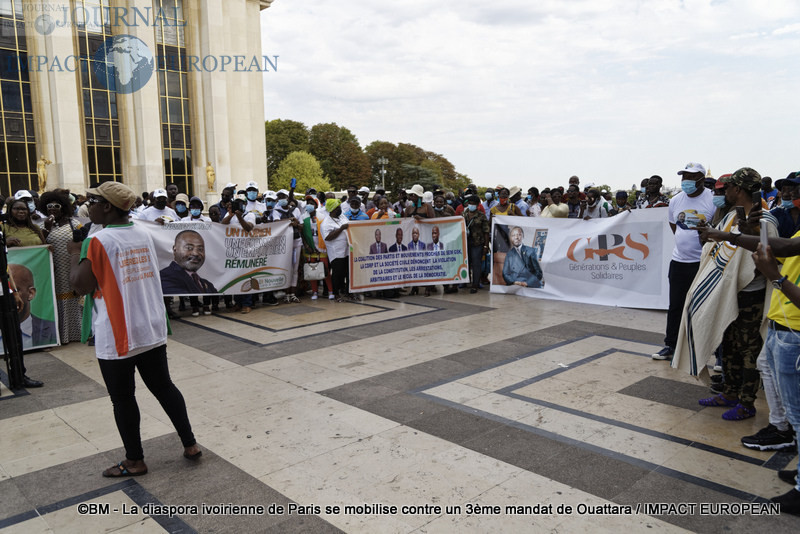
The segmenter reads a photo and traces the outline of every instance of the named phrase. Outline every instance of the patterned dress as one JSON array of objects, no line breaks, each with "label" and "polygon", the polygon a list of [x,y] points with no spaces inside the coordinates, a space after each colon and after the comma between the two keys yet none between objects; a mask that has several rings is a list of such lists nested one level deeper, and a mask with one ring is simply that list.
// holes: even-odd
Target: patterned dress
[{"label": "patterned dress", "polygon": [[[72,228],[69,223],[60,225],[54,225],[47,239],[47,243],[53,245],[54,281],[59,321],[59,331],[62,344],[74,341],[80,341],[83,306],[82,298],[75,295],[70,284],[70,259],[66,246],[72,239]],[[72,223],[76,230],[82,226],[78,220],[73,218]]]}]

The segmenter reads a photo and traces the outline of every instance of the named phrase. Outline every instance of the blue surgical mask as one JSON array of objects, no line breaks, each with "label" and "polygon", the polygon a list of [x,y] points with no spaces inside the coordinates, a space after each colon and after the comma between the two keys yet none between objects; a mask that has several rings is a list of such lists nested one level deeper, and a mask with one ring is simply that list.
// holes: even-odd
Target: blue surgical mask
[{"label": "blue surgical mask", "polygon": [[532,196],[531,195],[527,195],[526,199],[529,203],[532,199]]},{"label": "blue surgical mask", "polygon": [[255,201],[257,198],[258,192],[256,191],[247,191],[246,194],[248,200],[251,201]]},{"label": "blue surgical mask", "polygon": [[723,208],[725,205],[725,196],[723,195],[715,195],[712,199],[713,204],[718,208]]},{"label": "blue surgical mask", "polygon": [[473,212],[477,210],[477,205],[473,204],[469,204],[468,206],[468,210],[471,212]]},{"label": "blue surgical mask", "polygon": [[179,214],[181,214],[186,213],[187,209],[187,207],[182,203],[176,203],[175,207],[175,211]]},{"label": "blue surgical mask", "polygon": [[681,188],[684,193],[688,195],[692,195],[697,191],[697,187],[696,182],[689,180],[681,180]]},{"label": "blue surgical mask", "polygon": [[274,208],[276,204],[276,202],[274,201],[267,201],[266,204],[267,207],[270,208]]},{"label": "blue surgical mask", "polygon": [[788,210],[795,206],[794,205],[792,201],[793,200],[789,200],[783,199],[781,202],[781,207]]},{"label": "blue surgical mask", "polygon": [[493,198],[493,194],[490,192],[486,192],[485,194],[485,198],[487,201],[492,199]]},{"label": "blue surgical mask", "polygon": [[282,208],[288,205],[288,199],[279,199],[277,205]]},{"label": "blue surgical mask", "polygon": [[647,193],[646,192],[646,187],[641,187],[640,192],[643,194]]},{"label": "blue surgical mask", "polygon": [[449,199],[446,200],[446,201],[448,205],[452,205],[453,204],[453,200]]},{"label": "blue surgical mask", "polygon": [[307,204],[304,209],[305,209],[306,212],[310,214],[315,211],[315,207],[311,204]]},{"label": "blue surgical mask", "polygon": [[360,210],[360,208],[356,209],[357,208],[351,208],[351,211],[350,211],[353,216],[357,216],[359,214]]},{"label": "blue surgical mask", "polygon": [[194,209],[190,209],[190,212],[193,217],[199,217],[202,213],[202,209],[192,208]]},{"label": "blue surgical mask", "polygon": [[443,211],[444,207],[443,206],[441,207],[434,207],[435,211],[441,211],[439,212]]},{"label": "blue surgical mask", "polygon": [[34,213],[36,211],[36,207],[34,202],[30,201],[26,203],[28,204],[27,205],[30,213]]}]

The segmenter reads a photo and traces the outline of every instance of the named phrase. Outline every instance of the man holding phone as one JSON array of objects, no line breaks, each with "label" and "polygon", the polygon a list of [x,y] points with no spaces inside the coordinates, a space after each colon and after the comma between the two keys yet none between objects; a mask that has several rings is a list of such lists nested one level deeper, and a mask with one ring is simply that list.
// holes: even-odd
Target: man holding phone
[{"label": "man holding phone", "polygon": [[670,202],[668,209],[668,218],[671,230],[675,235],[675,247],[673,251],[668,274],[669,286],[669,303],[666,332],[663,349],[651,356],[655,360],[671,360],[674,354],[686,297],[692,282],[699,269],[702,247],[695,228],[698,224],[710,222],[716,209],[713,203],[713,193],[704,187],[706,171],[702,164],[691,162],[676,174],[681,176],[681,191]]},{"label": "man holding phone", "polygon": [[[708,357],[721,342],[723,347],[722,361],[724,384],[722,394],[699,400],[701,406],[729,408],[721,415],[724,420],[737,421],[755,416],[756,410],[754,404],[760,384],[760,377],[756,362],[763,343],[761,328],[764,323],[764,311],[771,295],[772,288],[763,275],[757,273],[751,254],[738,246],[738,236],[743,234],[758,235],[759,231],[747,224],[746,218],[756,219],[761,208],[760,202],[754,203],[754,194],[761,189],[761,176],[754,169],[745,167],[721,179],[724,184],[726,201],[737,208],[728,213],[714,230],[702,224],[697,226],[703,241],[725,239],[730,243],[712,243],[704,247],[699,270],[689,290],[673,366],[682,368],[693,374],[699,374]],[[760,215],[769,237],[777,237],[777,219],[765,211]]]}]

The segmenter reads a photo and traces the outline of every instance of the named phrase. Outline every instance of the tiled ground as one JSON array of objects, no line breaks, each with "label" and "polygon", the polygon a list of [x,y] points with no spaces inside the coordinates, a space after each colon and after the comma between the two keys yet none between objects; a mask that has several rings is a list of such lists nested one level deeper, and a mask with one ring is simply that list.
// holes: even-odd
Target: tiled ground
[{"label": "tiled ground", "polygon": [[[92,348],[76,344],[26,357],[29,374],[46,382],[45,388],[12,394],[4,374],[0,393],[0,532],[484,532],[493,531],[630,532],[798,532],[800,517],[749,514],[703,515],[699,504],[759,503],[790,488],[776,478],[776,470],[797,465],[796,454],[757,453],[743,448],[738,439],[766,425],[766,405],[759,399],[757,418],[741,422],[724,422],[719,408],[701,408],[695,400],[708,394],[706,387],[649,357],[663,336],[665,313],[462,292],[457,295],[366,300],[363,304],[304,300],[302,304],[258,308],[248,315],[222,314],[176,321],[168,350],[172,375],[184,395],[203,456],[197,465],[182,459],[180,444],[165,414],[142,384],[138,384],[148,475],[129,479],[104,479],[99,472],[124,456]],[[698,503],[693,514],[647,515],[646,503]],[[248,515],[202,510],[202,505],[263,505]]]}]

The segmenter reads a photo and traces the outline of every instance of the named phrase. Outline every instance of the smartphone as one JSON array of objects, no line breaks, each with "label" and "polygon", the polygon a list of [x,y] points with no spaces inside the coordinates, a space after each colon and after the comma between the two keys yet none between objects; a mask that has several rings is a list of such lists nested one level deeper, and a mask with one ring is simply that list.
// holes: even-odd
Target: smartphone
[{"label": "smartphone", "polygon": [[741,224],[745,222],[743,221],[746,221],[746,214],[743,206],[736,206],[735,208],[737,215],[738,220],[740,225]]},{"label": "smartphone", "polygon": [[762,204],[761,198],[762,199],[760,191],[757,191],[752,194],[752,201],[754,208],[759,209],[761,208]]},{"label": "smartphone", "polygon": [[766,249],[768,245],[767,221],[761,218],[760,223],[760,240],[762,252],[766,252]]},{"label": "smartphone", "polygon": [[295,189],[297,184],[297,180],[296,178],[292,178],[290,183],[290,187],[291,189]]}]

